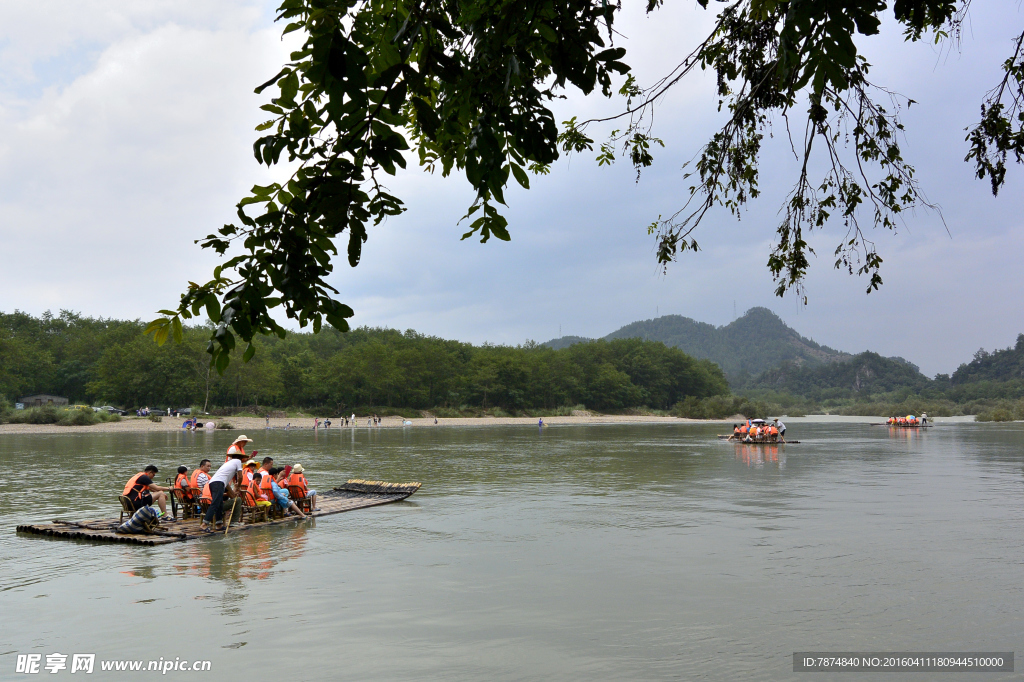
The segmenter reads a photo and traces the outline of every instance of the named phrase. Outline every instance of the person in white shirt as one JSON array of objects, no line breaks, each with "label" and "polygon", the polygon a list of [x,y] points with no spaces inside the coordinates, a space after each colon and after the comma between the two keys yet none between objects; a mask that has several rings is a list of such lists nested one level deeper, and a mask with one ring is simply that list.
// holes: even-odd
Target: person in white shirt
[{"label": "person in white shirt", "polygon": [[220,466],[210,480],[209,487],[211,498],[211,502],[199,530],[204,531],[209,531],[211,522],[216,518],[218,530],[223,526],[223,513],[222,504],[226,487],[232,483],[240,483],[244,461],[248,459],[248,455],[242,454],[232,454],[229,460]]},{"label": "person in white shirt", "polygon": [[780,441],[785,442],[784,434],[785,435],[786,428],[785,424],[776,418],[774,420],[774,424],[777,428],[779,433],[779,437]]}]

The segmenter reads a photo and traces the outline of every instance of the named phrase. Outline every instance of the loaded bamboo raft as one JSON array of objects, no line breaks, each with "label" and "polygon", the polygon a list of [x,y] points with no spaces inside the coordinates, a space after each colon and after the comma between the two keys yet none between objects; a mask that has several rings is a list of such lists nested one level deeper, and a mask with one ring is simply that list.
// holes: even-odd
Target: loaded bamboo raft
[{"label": "loaded bamboo raft", "polygon": [[[51,523],[18,525],[16,532],[66,539],[134,544],[152,546],[174,543],[287,523],[302,522],[296,516],[250,523],[233,522],[224,530],[199,532],[200,519],[182,519],[175,523],[162,523],[157,530],[138,534],[126,534],[114,532],[121,522],[114,518],[80,521],[55,520]],[[354,479],[341,486],[317,495],[318,509],[311,514],[313,518],[404,500],[416,492],[421,486],[420,482],[404,483],[393,483]],[[225,502],[225,511],[230,506]]]},{"label": "loaded bamboo raft", "polygon": [[[752,441],[748,442],[741,439],[734,439],[733,442],[748,445],[775,445],[798,444],[802,441],[797,440],[777,441]],[[721,440],[728,440],[732,437],[726,434],[718,434],[717,438]]]}]

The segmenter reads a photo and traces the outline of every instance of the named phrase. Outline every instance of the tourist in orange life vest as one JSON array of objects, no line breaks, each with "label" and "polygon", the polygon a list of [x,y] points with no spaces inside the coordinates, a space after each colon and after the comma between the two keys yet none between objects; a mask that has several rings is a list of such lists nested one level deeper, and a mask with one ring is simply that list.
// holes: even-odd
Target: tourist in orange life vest
[{"label": "tourist in orange life vest", "polygon": [[[135,510],[139,509],[143,506],[148,506],[153,504],[155,500],[160,509],[159,518],[163,520],[166,516],[167,488],[155,484],[152,479],[158,472],[158,468],[153,465],[149,465],[141,472],[129,479],[122,494],[129,498]],[[155,497],[152,492],[156,493]]]},{"label": "tourist in orange life vest", "polygon": [[188,469],[186,465],[182,465],[177,468],[177,473],[173,487],[181,491],[181,495],[183,500],[187,501],[191,500],[191,495],[189,489],[189,478],[187,474]]},{"label": "tourist in orange life vest", "polygon": [[243,468],[243,475],[242,484],[247,487],[254,481],[254,473],[256,472],[258,464],[255,459],[250,459],[245,464]]},{"label": "tourist in orange life vest", "polygon": [[211,466],[210,460],[204,458],[193,472],[190,478],[190,487],[201,492],[209,481],[209,473]]},{"label": "tourist in orange life vest", "polygon": [[273,468],[273,464],[274,460],[270,457],[265,457],[262,461],[261,468],[255,473],[259,477],[264,477],[265,475],[269,475],[270,469]]},{"label": "tourist in orange life vest", "polygon": [[248,455],[237,453],[230,455],[229,461],[221,465],[211,478],[208,486],[210,503],[205,516],[199,528],[200,531],[209,531],[211,522],[216,518],[218,530],[223,526],[223,500],[227,490],[230,496],[237,495],[238,486],[241,482],[243,465],[244,461],[248,459]]},{"label": "tourist in orange life vest", "polygon": [[734,424],[733,432],[729,439],[730,440],[738,440],[742,437],[740,427],[738,424]]},{"label": "tourist in orange life vest", "polygon": [[231,459],[232,455],[241,455],[243,458],[248,457],[244,449],[246,443],[252,442],[252,440],[247,438],[245,435],[240,435],[229,447],[226,453],[225,462],[227,462]]},{"label": "tourist in orange life vest", "polygon": [[248,496],[250,497],[255,506],[269,506],[271,503],[269,497],[264,494],[261,488],[261,478],[257,476],[251,479],[247,487]]},{"label": "tourist in orange life vest", "polygon": [[295,486],[301,490],[301,495],[297,499],[310,499],[311,509],[316,511],[316,499],[317,491],[309,489],[307,482],[304,476],[304,467],[300,464],[296,464],[292,468],[287,484],[290,493],[292,487]]}]

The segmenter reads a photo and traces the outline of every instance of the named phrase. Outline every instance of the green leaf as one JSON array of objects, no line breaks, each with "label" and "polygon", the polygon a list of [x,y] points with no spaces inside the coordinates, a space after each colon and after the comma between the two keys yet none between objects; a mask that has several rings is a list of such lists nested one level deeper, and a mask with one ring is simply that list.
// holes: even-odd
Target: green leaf
[{"label": "green leaf", "polygon": [[524,170],[518,165],[514,163],[510,163],[512,174],[518,183],[525,189],[530,189],[528,176]]},{"label": "green leaf", "polygon": [[179,345],[183,343],[183,331],[181,321],[179,317],[176,316],[171,318],[174,342]]},{"label": "green leaf", "polygon": [[244,353],[242,358],[243,362],[248,363],[252,358],[255,355],[256,347],[253,343],[249,343]]}]

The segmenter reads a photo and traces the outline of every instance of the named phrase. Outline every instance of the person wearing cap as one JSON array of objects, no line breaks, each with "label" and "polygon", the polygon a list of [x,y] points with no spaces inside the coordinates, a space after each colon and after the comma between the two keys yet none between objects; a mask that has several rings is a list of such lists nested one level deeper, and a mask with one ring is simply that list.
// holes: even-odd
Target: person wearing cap
[{"label": "person wearing cap", "polygon": [[287,484],[289,490],[293,487],[297,487],[301,490],[301,495],[298,499],[310,499],[311,510],[316,510],[316,499],[317,491],[308,488],[308,484],[303,473],[305,468],[300,464],[295,464],[292,468]]},{"label": "person wearing cap", "polygon": [[242,456],[247,457],[244,447],[246,443],[254,442],[243,434],[238,437],[229,447],[226,453],[225,462],[228,462],[232,456],[237,454]]},{"label": "person wearing cap", "polygon": [[[222,505],[226,489],[231,485],[231,495],[234,495],[242,479],[243,462],[250,457],[240,450],[229,455],[229,460],[220,466],[217,471],[211,478],[208,486],[210,494],[210,503],[205,516],[199,528],[200,531],[209,531],[211,522],[216,518],[217,522],[217,528],[220,529],[223,519],[223,512]],[[242,436],[246,443],[252,441]]]}]

